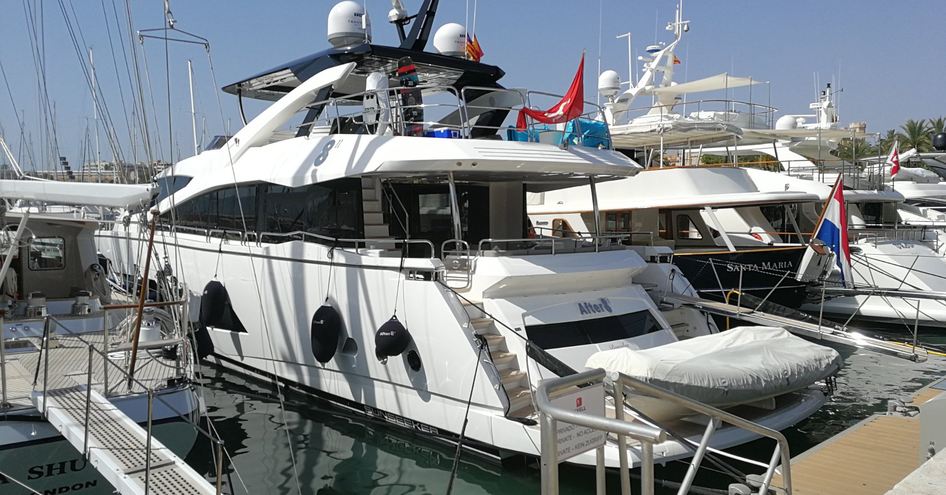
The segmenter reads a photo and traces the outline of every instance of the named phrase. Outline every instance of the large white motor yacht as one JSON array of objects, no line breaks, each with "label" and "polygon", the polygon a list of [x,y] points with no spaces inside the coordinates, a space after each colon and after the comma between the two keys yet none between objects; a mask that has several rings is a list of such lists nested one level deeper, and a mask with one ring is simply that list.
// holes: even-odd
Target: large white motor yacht
[{"label": "large white motor yacht", "polygon": [[[346,39],[330,34],[334,47],[224,88],[238,96],[274,100],[273,104],[217,148],[177,163],[157,178],[162,188],[153,220],[137,214],[96,235],[101,251],[115,267],[136,268],[128,258],[142,247],[152,220],[157,248],[177,275],[193,287],[204,287],[201,307],[190,316],[204,327],[213,344],[213,357],[224,364],[276,377],[356,411],[451,441],[463,432],[468,446],[493,455],[538,454],[539,434],[531,393],[541,379],[581,370],[596,352],[618,348],[645,350],[674,345],[683,337],[707,337],[716,332],[712,320],[690,307],[656,305],[660,292],[696,293],[668,261],[671,251],[665,247],[627,248],[616,235],[591,235],[578,240],[532,234],[527,223],[526,194],[556,188],[595,184],[635,174],[640,167],[600,139],[561,129],[550,144],[532,125],[525,133],[506,128],[515,109],[529,105],[533,93],[500,87],[501,69],[465,59],[455,45],[424,51],[436,2],[427,2],[399,47],[371,44],[365,31]],[[727,406],[771,428],[782,429],[811,415],[826,399],[817,379]],[[690,455],[693,446],[673,439],[654,450],[661,460]],[[717,448],[751,441],[755,435],[724,428],[713,440]],[[699,438],[704,426],[675,416],[675,427],[683,436]],[[832,374],[841,364],[834,353],[816,368],[821,379]],[[616,444],[607,445],[607,465],[617,466]],[[574,457],[571,462],[595,464],[593,452]]]}]

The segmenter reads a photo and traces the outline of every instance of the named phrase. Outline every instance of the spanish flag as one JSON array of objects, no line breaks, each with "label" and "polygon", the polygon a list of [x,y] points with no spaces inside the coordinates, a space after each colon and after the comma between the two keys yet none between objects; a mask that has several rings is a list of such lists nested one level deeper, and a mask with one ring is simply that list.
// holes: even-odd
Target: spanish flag
[{"label": "spanish flag", "polygon": [[480,61],[484,54],[482,49],[475,34],[474,33],[472,40],[467,33],[466,40],[466,52],[467,58],[476,62]]}]

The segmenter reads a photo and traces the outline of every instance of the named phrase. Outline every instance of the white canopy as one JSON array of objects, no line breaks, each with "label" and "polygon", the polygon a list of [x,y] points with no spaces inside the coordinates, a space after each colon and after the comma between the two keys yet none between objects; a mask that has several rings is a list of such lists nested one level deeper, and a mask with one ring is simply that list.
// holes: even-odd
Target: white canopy
[{"label": "white canopy", "polygon": [[853,132],[849,129],[813,129],[797,128],[795,129],[744,129],[744,137],[747,139],[761,139],[765,140],[778,139],[817,138],[828,140],[834,140],[855,137],[863,137],[865,134],[858,132]]},{"label": "white canopy", "polygon": [[122,184],[88,183],[32,180],[0,180],[0,197],[11,200],[26,200],[67,205],[99,206],[125,208],[145,203],[152,198],[154,190],[153,184]]},{"label": "white canopy", "polygon": [[766,82],[746,77],[731,76],[727,73],[722,73],[716,75],[701,79],[675,85],[653,89],[651,93],[658,94],[678,94],[702,92],[721,90],[732,88],[742,87]]}]

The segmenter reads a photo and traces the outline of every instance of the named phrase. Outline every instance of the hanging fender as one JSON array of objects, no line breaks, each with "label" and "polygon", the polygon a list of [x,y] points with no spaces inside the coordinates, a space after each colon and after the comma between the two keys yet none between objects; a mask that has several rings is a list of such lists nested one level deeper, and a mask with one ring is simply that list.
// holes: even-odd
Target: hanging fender
[{"label": "hanging fender", "polygon": [[381,363],[385,363],[389,357],[397,356],[403,353],[408,347],[413,340],[409,332],[399,321],[395,315],[381,326],[376,332],[375,336],[376,356]]},{"label": "hanging fender", "polygon": [[194,332],[195,346],[194,351],[198,360],[202,360],[214,352],[214,345],[208,331],[207,327],[199,322],[197,328]]},{"label": "hanging fender", "polygon": [[312,317],[310,329],[311,337],[311,349],[314,356],[318,362],[323,364],[329,361],[336,354],[339,342],[342,332],[342,324],[340,315],[333,306],[327,302],[319,307]]},{"label": "hanging fender", "polygon": [[246,332],[245,328],[233,309],[229,295],[227,290],[222,283],[216,280],[211,280],[205,287],[201,299],[199,315],[199,322],[203,326],[241,332]]}]

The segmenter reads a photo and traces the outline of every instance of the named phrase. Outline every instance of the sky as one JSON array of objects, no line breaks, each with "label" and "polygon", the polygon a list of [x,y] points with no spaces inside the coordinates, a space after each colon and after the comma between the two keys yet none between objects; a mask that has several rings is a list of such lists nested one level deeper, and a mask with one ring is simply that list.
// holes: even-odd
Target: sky
[{"label": "sky", "polygon": [[[771,82],[769,88],[755,86],[753,100],[778,107],[778,115],[805,113],[825,82],[835,81],[841,122],[866,121],[869,133],[896,128],[906,120],[946,116],[946,67],[941,30],[946,23],[946,12],[939,1],[819,0],[687,0],[683,17],[692,22],[678,51],[677,81],[691,80],[723,72]],[[0,19],[0,64],[6,77],[0,80],[0,131],[26,168],[49,168],[52,142],[42,129],[54,127],[58,152],[75,164],[94,158],[93,100],[83,72],[89,46],[93,49],[100,97],[113,120],[125,160],[131,157],[125,108],[131,108],[130,70],[122,56],[120,43],[130,44],[125,15],[126,1],[130,4],[134,30],[163,27],[163,1],[157,0],[0,0],[4,14]],[[236,98],[218,88],[277,65],[326,48],[326,18],[335,1],[171,0],[170,5],[178,28],[209,39],[210,53],[198,45],[170,43],[165,72],[165,43],[149,39],[139,46],[150,132],[160,137],[158,157],[178,159],[193,154],[186,61],[192,59],[200,134],[204,144],[214,135],[237,131],[240,121]],[[631,31],[636,59],[646,44],[673,39],[663,27],[673,18],[676,0],[442,0],[433,29],[453,21],[472,27],[475,4],[476,34],[485,52],[483,61],[505,69],[502,85],[563,93],[572,78],[583,49],[586,53],[585,99],[595,100],[597,67],[616,70],[627,80],[627,42],[615,36]],[[386,20],[390,0],[363,0],[372,19],[374,43],[397,44],[396,31]],[[44,120],[38,88],[43,73],[54,123]],[[102,130],[99,155],[106,161],[113,157]],[[82,55],[77,54],[62,9],[67,12]],[[418,9],[422,0],[403,0],[410,13]],[[249,118],[265,106],[248,104]],[[37,70],[37,51],[43,55],[45,70]],[[115,26],[115,9],[122,25]],[[133,152],[141,160],[144,151]]]}]

